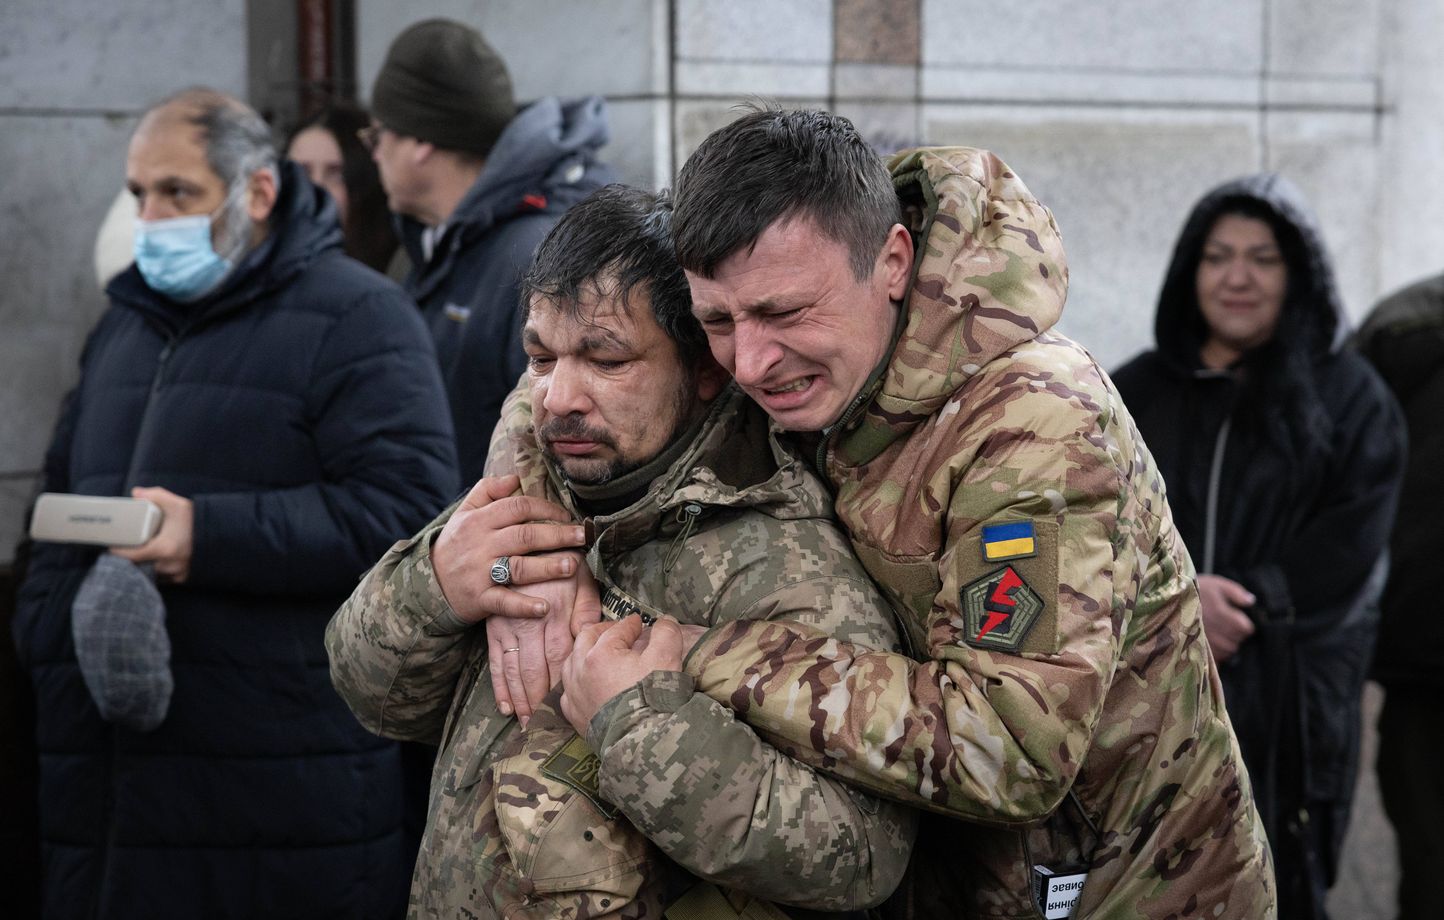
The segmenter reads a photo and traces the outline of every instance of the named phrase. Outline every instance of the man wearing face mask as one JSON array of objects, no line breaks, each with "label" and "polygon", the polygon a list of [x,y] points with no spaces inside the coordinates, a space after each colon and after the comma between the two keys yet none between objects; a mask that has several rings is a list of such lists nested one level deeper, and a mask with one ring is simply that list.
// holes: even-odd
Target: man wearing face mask
[{"label": "man wearing face mask", "polygon": [[[164,101],[143,115],[127,151],[126,182],[138,205],[134,263],[106,288],[111,304],[84,347],[79,384],[66,400],[46,462],[46,491],[148,498],[164,512],[161,529],[148,543],[128,549],[37,543],[15,615],[15,643],[36,690],[46,917],[397,916],[404,905],[410,867],[402,831],[400,763],[396,747],[363,731],[330,686],[322,633],[330,614],[375,556],[431,518],[459,487],[446,399],[427,332],[399,286],[343,255],[333,204],[292,164],[279,162],[266,123],[243,103],[214,91],[193,88]],[[158,640],[147,648],[116,624],[141,617],[158,626]],[[91,656],[98,635],[130,641],[131,659]],[[111,694],[122,671],[128,681],[124,709]]]}]

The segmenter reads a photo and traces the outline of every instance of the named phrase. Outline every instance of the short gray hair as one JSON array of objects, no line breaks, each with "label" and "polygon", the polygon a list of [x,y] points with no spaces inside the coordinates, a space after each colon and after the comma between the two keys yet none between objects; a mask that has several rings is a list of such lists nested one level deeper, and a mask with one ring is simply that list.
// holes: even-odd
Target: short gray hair
[{"label": "short gray hair", "polygon": [[152,107],[151,112],[174,105],[189,109],[182,120],[200,128],[209,166],[229,189],[261,170],[269,169],[279,180],[279,158],[277,145],[270,127],[254,109],[233,97],[209,88],[195,87],[177,93]]}]

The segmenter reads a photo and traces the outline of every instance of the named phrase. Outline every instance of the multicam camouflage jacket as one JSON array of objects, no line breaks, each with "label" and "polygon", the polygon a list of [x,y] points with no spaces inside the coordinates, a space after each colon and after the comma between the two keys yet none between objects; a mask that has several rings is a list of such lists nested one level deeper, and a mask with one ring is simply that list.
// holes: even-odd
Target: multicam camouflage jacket
[{"label": "multicam camouflage jacket", "polygon": [[[327,629],[333,681],[365,726],[385,736],[439,743],[426,828],[413,882],[411,916],[532,918],[656,917],[699,876],[757,898],[831,911],[855,910],[882,901],[903,877],[917,823],[914,810],[879,800],[782,756],[679,673],[657,672],[607,704],[582,740],[558,713],[555,690],[524,730],[496,711],[482,629],[461,628],[435,581],[429,551],[450,510],[414,537],[394,547],[366,577]],[[701,626],[751,618],[797,621],[851,647],[898,648],[896,622],[831,519],[829,495],[819,479],[770,437],[766,417],[733,387],[714,406],[692,446],[635,505],[615,514],[585,520],[594,535],[588,558],[612,605],[629,603]],[[576,507],[536,451],[525,388],[509,397],[493,447],[522,478],[522,491]]]},{"label": "multicam camouflage jacket", "polygon": [[1072,917],[1264,917],[1273,915],[1273,869],[1202,627],[1192,564],[1174,529],[1159,475],[1110,381],[1083,348],[1050,330],[1062,310],[1067,278],[1062,246],[1050,214],[996,156],[973,149],[928,149],[901,153],[889,163],[918,245],[918,262],[897,345],[887,365],[823,439],[817,462],[836,488],[836,509],[869,573],[903,610],[917,659],[830,642],[800,623],[738,621],[708,632],[686,661],[699,689],[725,703],[788,752],[872,790],[967,822],[926,819],[903,911],[919,917],[1067,917],[1067,901],[1081,890]]}]

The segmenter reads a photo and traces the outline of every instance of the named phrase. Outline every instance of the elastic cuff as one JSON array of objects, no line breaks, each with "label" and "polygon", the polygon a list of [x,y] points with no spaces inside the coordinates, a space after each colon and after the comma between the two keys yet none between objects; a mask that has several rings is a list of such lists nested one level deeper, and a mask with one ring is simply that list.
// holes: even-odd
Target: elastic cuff
[{"label": "elastic cuff", "polygon": [[465,621],[457,614],[446,597],[435,574],[431,556],[434,543],[442,530],[439,526],[420,537],[409,551],[415,554],[412,561],[415,575],[429,587],[428,596],[429,605],[436,613],[424,626],[422,631],[431,636],[448,636],[464,632],[477,624]]},{"label": "elastic cuff", "polygon": [[588,744],[600,754],[628,732],[648,712],[672,713],[678,710],[690,700],[694,693],[695,685],[693,678],[680,672],[658,670],[605,703],[594,716],[588,727]]}]

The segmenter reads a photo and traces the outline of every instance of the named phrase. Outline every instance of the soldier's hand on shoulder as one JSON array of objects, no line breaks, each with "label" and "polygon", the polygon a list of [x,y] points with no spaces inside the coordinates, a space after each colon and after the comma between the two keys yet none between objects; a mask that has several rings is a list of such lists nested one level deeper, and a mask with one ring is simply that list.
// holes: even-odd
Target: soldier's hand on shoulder
[{"label": "soldier's hand on shoulder", "polygon": [[[585,543],[584,531],[563,507],[541,499],[516,494],[519,484],[517,476],[485,477],[474,486],[437,537],[430,556],[439,586],[458,618],[473,624],[488,616],[537,617],[547,613],[548,602],[513,591],[510,585],[526,585],[570,577],[578,568],[574,554],[556,554],[549,551],[578,547]],[[507,585],[498,584],[492,577],[493,565],[506,556],[511,575]]]}]

